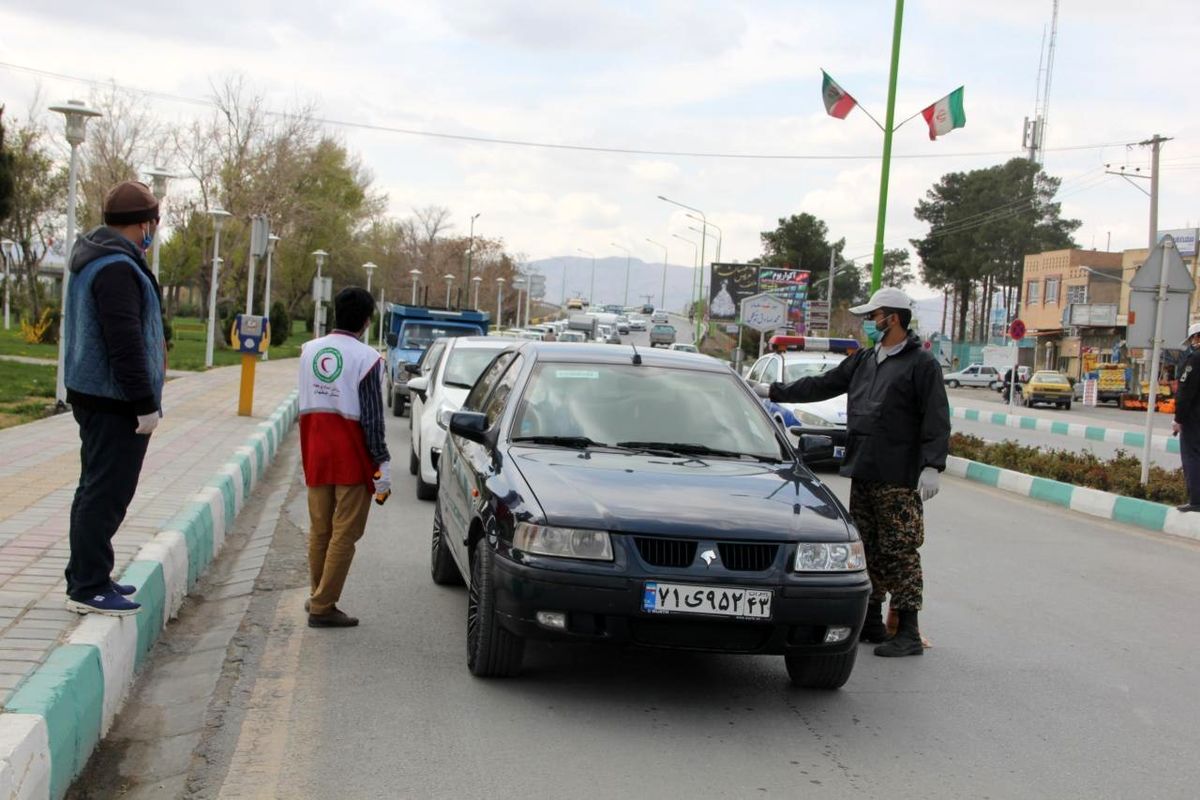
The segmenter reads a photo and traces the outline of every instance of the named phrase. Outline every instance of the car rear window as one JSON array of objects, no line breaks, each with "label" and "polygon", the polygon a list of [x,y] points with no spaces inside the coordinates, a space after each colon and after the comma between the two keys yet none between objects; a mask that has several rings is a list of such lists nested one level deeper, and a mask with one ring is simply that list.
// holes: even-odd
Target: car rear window
[{"label": "car rear window", "polygon": [[1034,376],[1034,381],[1038,383],[1065,385],[1069,385],[1068,379],[1063,375],[1055,373],[1039,373]]}]

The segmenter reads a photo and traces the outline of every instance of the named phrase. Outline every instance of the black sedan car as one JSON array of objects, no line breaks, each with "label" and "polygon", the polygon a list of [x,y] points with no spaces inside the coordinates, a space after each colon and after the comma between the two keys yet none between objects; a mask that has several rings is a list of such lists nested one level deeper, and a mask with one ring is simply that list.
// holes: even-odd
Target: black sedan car
[{"label": "black sedan car", "polygon": [[[870,588],[861,541],[841,503],[806,467],[746,385],[727,366],[706,356],[601,345],[527,342],[506,349],[485,369],[460,411],[447,415],[449,436],[439,466],[440,489],[432,532],[432,576],[436,583],[468,582],[468,667],[477,676],[505,676],[519,672],[526,639],[546,638],[739,653],[783,654],[793,684],[813,688],[839,688],[851,675]],[[831,445],[826,437],[800,437],[813,459],[829,458]]]}]

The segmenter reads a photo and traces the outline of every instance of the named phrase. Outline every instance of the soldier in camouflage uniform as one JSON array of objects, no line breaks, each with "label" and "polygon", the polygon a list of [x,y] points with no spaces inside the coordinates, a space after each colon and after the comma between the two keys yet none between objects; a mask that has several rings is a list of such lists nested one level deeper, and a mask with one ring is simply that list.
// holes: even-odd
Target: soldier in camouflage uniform
[{"label": "soldier in camouflage uniform", "polygon": [[[769,395],[772,402],[811,403],[847,393],[847,446],[840,473],[851,478],[850,514],[862,538],[873,588],[860,640],[881,644],[873,651],[880,656],[919,655],[924,651],[917,617],[923,601],[923,578],[919,550],[924,538],[923,505],[939,491],[939,473],[945,469],[950,432],[949,409],[939,364],[909,330],[912,302],[901,290],[887,287],[876,292],[867,304],[850,309],[864,318],[864,332],[875,346],[859,350],[822,375],[771,385]],[[899,617],[896,635],[888,639],[882,616],[882,604],[888,593]]]}]

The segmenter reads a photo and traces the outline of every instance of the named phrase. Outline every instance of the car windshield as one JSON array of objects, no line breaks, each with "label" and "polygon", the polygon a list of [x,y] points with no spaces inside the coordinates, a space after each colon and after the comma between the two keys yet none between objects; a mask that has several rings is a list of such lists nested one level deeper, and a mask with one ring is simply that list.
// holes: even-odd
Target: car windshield
[{"label": "car windshield", "polygon": [[840,361],[828,360],[830,361],[796,361],[785,363],[784,372],[784,379],[787,383],[802,378],[816,376],[828,371],[837,365]]},{"label": "car windshield", "polygon": [[403,349],[423,349],[429,346],[435,339],[443,337],[458,337],[470,335],[478,335],[479,331],[466,328],[443,326],[432,323],[409,323],[404,326],[403,335],[399,347]]},{"label": "car windshield", "polygon": [[511,434],[514,439],[529,437],[563,437],[564,441],[585,439],[613,446],[623,443],[657,444],[665,451],[678,444],[676,452],[709,450],[773,460],[791,459],[782,449],[771,422],[732,373],[621,364],[586,364],[544,363],[537,366],[523,392]]},{"label": "car windshield", "polygon": [[443,383],[447,385],[468,388],[473,387],[480,374],[498,353],[500,349],[457,347],[451,353],[444,374]]},{"label": "car windshield", "polygon": [[1068,379],[1063,375],[1056,373],[1039,373],[1034,376],[1034,381],[1038,383],[1065,385],[1069,385]]}]

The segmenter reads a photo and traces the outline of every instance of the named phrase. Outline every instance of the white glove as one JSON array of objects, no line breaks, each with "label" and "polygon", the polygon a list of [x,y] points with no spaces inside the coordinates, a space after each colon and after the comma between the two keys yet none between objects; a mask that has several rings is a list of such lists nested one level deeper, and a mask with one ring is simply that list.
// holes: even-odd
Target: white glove
[{"label": "white glove", "polygon": [[160,419],[160,413],[156,411],[149,414],[141,415],[137,415],[137,426],[135,432],[136,434],[149,435],[156,429]]},{"label": "white glove", "polygon": [[387,495],[391,490],[392,486],[390,461],[386,461],[378,466],[374,480],[376,495]]},{"label": "white glove", "polygon": [[934,497],[940,491],[940,474],[935,468],[927,467],[922,470],[919,479],[918,488],[922,501],[926,502]]}]

